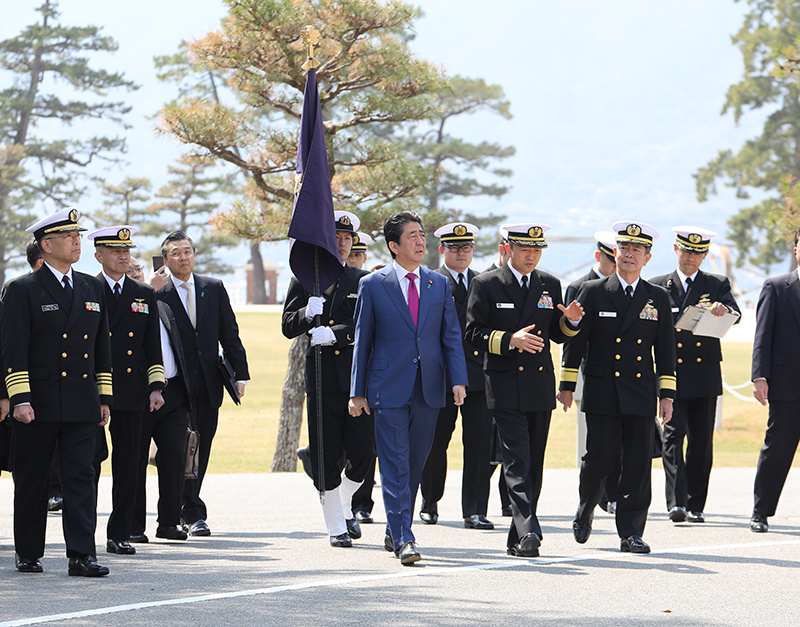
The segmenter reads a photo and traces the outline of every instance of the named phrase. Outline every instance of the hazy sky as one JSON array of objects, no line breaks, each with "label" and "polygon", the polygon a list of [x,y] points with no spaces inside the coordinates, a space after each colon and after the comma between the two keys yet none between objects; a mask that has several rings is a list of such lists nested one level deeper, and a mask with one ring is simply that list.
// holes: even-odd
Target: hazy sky
[{"label": "hazy sky", "polygon": [[[468,205],[473,210],[507,214],[510,220],[536,220],[552,225],[551,236],[588,236],[622,218],[649,222],[663,233],[646,276],[670,270],[674,265],[671,225],[694,222],[726,234],[725,222],[742,204],[727,192],[702,205],[696,201],[692,173],[723,148],[736,147],[759,131],[763,114],[746,115],[737,129],[730,115],[720,116],[726,90],[742,73],[741,55],[729,38],[740,26],[747,4],[724,0],[658,2],[647,0],[562,0],[555,2],[508,0],[424,0],[413,48],[422,57],[441,64],[450,72],[479,78],[502,85],[512,105],[513,121],[486,114],[463,119],[452,130],[471,140],[492,140],[516,146],[518,154],[504,165],[514,170],[511,193],[499,201],[479,199]],[[154,79],[152,57],[175,51],[180,40],[198,37],[218,25],[225,9],[218,0],[141,0],[118,3],[95,0],[62,0],[61,8],[64,24],[97,24],[120,43],[120,52],[103,60],[104,67],[122,70],[143,88],[127,97],[132,107],[128,167],[105,174],[112,181],[128,175],[151,177],[156,188],[163,182],[166,166],[182,149],[177,143],[155,137],[149,117],[172,93]],[[590,245],[555,243],[545,253],[542,265],[562,273],[591,258]],[[22,26],[33,21],[37,0],[14,3],[4,0],[0,38],[12,37]],[[266,246],[268,258],[283,262],[288,257],[286,243]],[[755,277],[741,276],[742,282],[754,283]],[[288,269],[280,279],[288,282]]]}]

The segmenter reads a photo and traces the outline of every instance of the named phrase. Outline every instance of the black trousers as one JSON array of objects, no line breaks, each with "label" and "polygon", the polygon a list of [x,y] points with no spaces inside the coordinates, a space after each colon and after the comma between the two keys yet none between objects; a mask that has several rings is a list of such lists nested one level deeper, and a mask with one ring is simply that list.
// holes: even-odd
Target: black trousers
[{"label": "black trousers", "polygon": [[193,409],[190,413],[192,429],[199,431],[198,454],[198,478],[185,480],[183,492],[183,501],[181,517],[186,524],[190,525],[199,520],[207,520],[207,508],[200,495],[203,480],[208,466],[213,439],[217,429],[219,408],[212,405],[205,387],[198,386],[197,395],[193,403]]},{"label": "black trousers", "polygon": [[764,442],[758,459],[754,490],[754,510],[766,517],[770,517],[775,514],[780,496],[800,440],[800,406],[795,402],[770,401],[768,423]]},{"label": "black trousers", "polygon": [[643,535],[651,498],[651,471],[655,423],[652,416],[627,416],[592,414],[587,413],[587,450],[581,465],[579,490],[580,504],[576,517],[585,521],[590,520],[596,506],[603,495],[605,479],[613,467],[621,449],[622,453],[621,471],[618,483],[618,493],[616,513],[617,532],[622,539],[634,535]]},{"label": "black trousers", "polygon": [[372,497],[372,492],[375,485],[375,470],[377,455],[377,451],[373,449],[366,475],[362,484],[354,494],[352,500],[352,511],[355,512],[359,511],[371,513],[374,506],[374,501]]},{"label": "black trousers", "polygon": [[504,474],[512,507],[513,520],[509,530],[507,546],[512,547],[518,543],[520,538],[529,533],[536,533],[541,539],[542,531],[536,515],[537,506],[542,484],[544,455],[548,436],[551,415],[550,411],[529,413],[511,410],[495,409],[493,414],[501,436]]},{"label": "black trousers", "polygon": [[[463,461],[462,492],[462,514],[464,518],[475,514],[486,515],[487,511],[490,486],[490,472],[492,416],[486,405],[485,391],[469,393],[460,409],[462,425]],[[447,449],[456,425],[459,408],[451,400],[439,411],[434,440],[423,471],[420,486],[422,498],[421,511],[438,514],[437,504],[444,494],[447,466]]]},{"label": "black trousers", "polygon": [[[348,411],[349,392],[322,392],[324,476],[326,490],[333,490],[341,484],[342,458],[346,458],[345,474],[351,480],[358,483],[364,480],[371,466],[374,475],[373,453],[375,449],[374,417],[364,414],[358,417],[352,417]],[[318,453],[316,392],[312,387],[307,394],[307,420],[312,471],[315,487],[319,489]]]},{"label": "black trousers", "polygon": [[158,450],[156,457],[158,476],[159,495],[157,508],[158,516],[158,525],[164,527],[180,525],[181,505],[184,483],[185,463],[187,439],[187,428],[190,422],[188,407],[188,398],[184,390],[177,384],[168,385],[163,392],[165,404],[155,412],[144,412],[140,437],[139,456],[137,462],[137,471],[132,533],[137,535],[145,533],[146,523],[146,477],[150,443],[151,439],[156,443]]},{"label": "black trousers", "polygon": [[44,422],[38,419],[28,424],[15,423],[12,436],[13,474],[15,487],[14,498],[14,527],[15,549],[18,554],[29,559],[40,559],[44,554],[50,474],[54,453],[58,449],[63,497],[62,524],[68,558],[96,554],[95,540],[96,518],[96,492],[93,463],[98,422]]},{"label": "black trousers", "polygon": [[[713,462],[713,438],[717,396],[686,399],[676,399],[673,403],[673,412],[671,420],[663,426],[663,448],[662,457],[666,480],[666,497],[667,511],[676,506],[685,508],[690,511],[703,512],[706,502],[709,480]],[[687,442],[685,461],[683,449],[684,438]]]},{"label": "black trousers", "polygon": [[107,524],[107,538],[120,541],[130,538],[134,512],[136,481],[140,456],[140,447],[142,416],[143,411],[134,411],[112,410],[112,416],[109,424],[112,446],[111,454],[112,482],[112,511]]}]

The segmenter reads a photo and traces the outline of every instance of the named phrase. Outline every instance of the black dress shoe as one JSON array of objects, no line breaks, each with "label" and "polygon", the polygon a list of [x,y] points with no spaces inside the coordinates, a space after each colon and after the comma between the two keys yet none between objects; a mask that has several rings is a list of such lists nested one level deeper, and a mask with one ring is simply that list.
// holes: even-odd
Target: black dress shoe
[{"label": "black dress shoe", "polygon": [[671,508],[668,515],[670,520],[675,523],[685,522],[687,518],[687,512],[685,508],[680,506],[676,506]]},{"label": "black dress shoe", "polygon": [[109,574],[109,568],[99,565],[94,555],[88,555],[80,558],[73,557],[69,559],[68,574],[71,576],[96,577],[105,576]]},{"label": "black dress shoe", "polygon": [[637,535],[632,535],[627,538],[622,538],[620,547],[622,552],[628,552],[642,554],[650,553],[650,546],[642,540],[644,539]]},{"label": "black dress shoe", "polygon": [[513,515],[512,506],[502,507],[501,513],[502,517],[512,517]]},{"label": "black dress shoe", "polygon": [[768,525],[767,518],[755,511],[753,511],[750,522],[750,528],[752,532],[761,533],[768,532],[769,527]]},{"label": "black dress shoe", "polygon": [[414,541],[408,541],[398,550],[398,556],[400,559],[402,565],[411,565],[420,560],[421,556],[417,550]]},{"label": "black dress shoe", "polygon": [[48,505],[47,509],[49,512],[53,512],[61,510],[63,506],[63,497],[59,496],[53,496],[48,499]]},{"label": "black dress shoe", "polygon": [[330,536],[329,540],[332,547],[345,548],[352,547],[352,541],[350,536],[346,533],[335,536]]},{"label": "black dress shoe", "polygon": [[303,469],[308,476],[313,480],[312,469],[310,454],[310,448],[306,446],[307,447],[297,448],[297,458],[301,461]]},{"label": "black dress shoe", "polygon": [[191,536],[210,536],[211,532],[209,527],[205,520],[201,519],[196,521],[188,526],[188,534]]},{"label": "black dress shoe", "polygon": [[686,517],[687,522],[692,523],[704,523],[705,521],[704,514],[701,512],[695,511],[687,512]]},{"label": "black dress shoe", "polygon": [[106,545],[108,554],[109,553],[124,555],[133,555],[136,553],[136,549],[132,546],[128,540],[118,540],[108,539]]},{"label": "black dress shoe", "polygon": [[386,551],[394,553],[397,557],[397,553],[394,548],[393,542],[391,538],[388,534],[386,534],[384,540],[384,547]]},{"label": "black dress shoe", "polygon": [[582,520],[576,516],[572,523],[574,539],[579,543],[582,544],[586,543],[590,536],[592,531],[592,524],[593,520],[591,516],[588,520]]},{"label": "black dress shoe", "polygon": [[438,523],[438,513],[434,513],[421,511],[420,514],[420,518],[424,524],[434,525]]},{"label": "black dress shoe", "polygon": [[143,533],[138,534],[132,534],[129,539],[129,543],[149,543],[149,538]]},{"label": "black dress shoe", "polygon": [[186,531],[176,526],[158,526],[155,534],[157,538],[172,540],[180,540],[184,541],[187,540],[188,535]]},{"label": "black dress shoe", "polygon": [[370,513],[366,511],[355,511],[354,514],[356,520],[361,524],[371,524],[374,522],[373,518]]},{"label": "black dress shoe", "polygon": [[36,573],[44,572],[42,566],[38,559],[31,559],[25,558],[15,553],[15,562],[16,568],[19,572]]},{"label": "black dress shoe", "polygon": [[464,518],[464,524],[465,528],[469,528],[481,530],[490,530],[494,529],[493,523],[487,519],[484,515],[476,514],[468,517]]},{"label": "black dress shoe", "polygon": [[539,557],[539,548],[541,545],[541,539],[536,533],[528,533],[520,539],[519,543],[514,546],[515,555],[518,557]]},{"label": "black dress shoe", "polygon": [[362,537],[362,533],[358,521],[354,518],[345,520],[349,537],[353,539],[358,539]]}]

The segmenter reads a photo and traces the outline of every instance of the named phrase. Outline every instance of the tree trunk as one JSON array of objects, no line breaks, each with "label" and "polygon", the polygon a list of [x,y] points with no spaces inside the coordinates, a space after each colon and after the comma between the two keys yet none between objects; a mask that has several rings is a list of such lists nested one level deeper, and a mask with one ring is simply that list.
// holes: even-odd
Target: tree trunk
[{"label": "tree trunk", "polygon": [[260,250],[260,242],[256,241],[251,243],[250,249],[251,253],[252,274],[253,288],[253,304],[267,304],[267,297],[265,285],[265,278],[263,266],[263,259]]},{"label": "tree trunk", "polygon": [[296,450],[298,446],[303,415],[303,407],[305,399],[305,384],[304,377],[307,342],[306,335],[300,335],[292,344],[289,351],[287,371],[282,392],[278,432],[276,446],[270,472],[294,472],[297,468]]}]

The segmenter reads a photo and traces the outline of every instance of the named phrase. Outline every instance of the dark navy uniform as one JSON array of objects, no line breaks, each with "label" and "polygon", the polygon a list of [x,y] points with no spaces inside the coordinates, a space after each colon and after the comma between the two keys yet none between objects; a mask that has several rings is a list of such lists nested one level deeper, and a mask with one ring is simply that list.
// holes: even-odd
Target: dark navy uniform
[{"label": "dark navy uniform", "polygon": [[[550,341],[563,342],[579,333],[557,309],[561,302],[562,289],[558,278],[536,269],[530,275],[530,285],[526,294],[507,264],[498,270],[478,275],[470,287],[467,311],[466,340],[474,348],[485,353],[484,364],[487,402],[499,429],[502,441],[502,459],[505,476],[513,508],[513,523],[510,528],[506,545],[512,550],[526,534],[535,533],[540,539],[543,534],[535,513],[543,477],[543,461],[551,414],[556,405],[554,371],[550,350]],[[544,350],[532,353],[509,349],[512,333],[532,324],[537,326],[531,331],[544,339]]]}]

